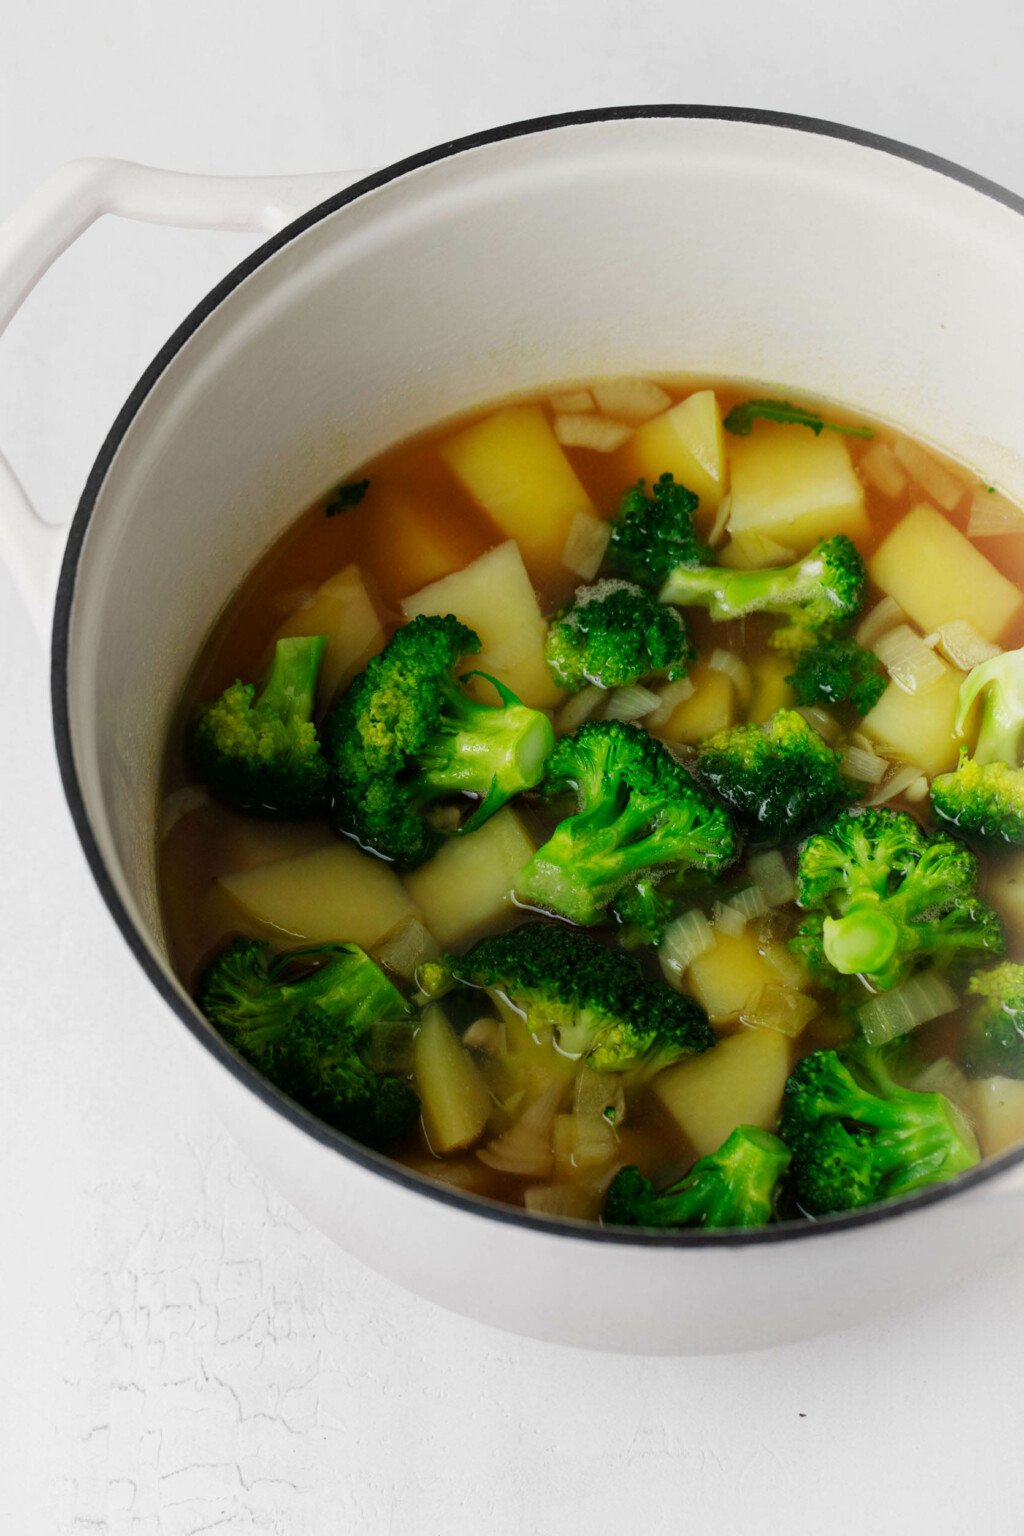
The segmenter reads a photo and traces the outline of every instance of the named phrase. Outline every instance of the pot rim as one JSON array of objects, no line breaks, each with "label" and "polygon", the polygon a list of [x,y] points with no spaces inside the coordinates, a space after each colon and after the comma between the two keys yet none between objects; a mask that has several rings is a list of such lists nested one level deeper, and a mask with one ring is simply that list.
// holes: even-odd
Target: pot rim
[{"label": "pot rim", "polygon": [[239,285],[293,239],[345,206],[411,172],[477,148],[528,135],[595,123],[664,118],[719,121],[789,130],[826,137],[890,155],[958,182],[1024,216],[1024,199],[992,181],[935,154],[880,135],[822,119],[770,110],[708,105],[657,104],[585,109],[518,121],[451,140],[398,161],[362,179],[309,210],[258,247],[215,285],[170,336],[141,376],[112,425],[89,474],[70,528],[59,577],[52,631],[51,698],[56,752],[65,796],[92,875],[124,940],[161,997],[214,1059],[269,1108],[321,1144],[395,1184],[460,1211],[537,1233],[621,1246],[714,1251],[812,1238],[907,1216],[983,1183],[1024,1161],[1024,1145],[986,1161],[948,1181],[891,1202],[814,1221],[793,1221],[746,1231],[655,1231],[609,1228],[568,1218],[549,1218],[442,1185],[356,1143],[303,1110],[233,1052],[194,1007],[186,1003],[150,949],[117,892],[89,820],[73,753],[68,687],[71,621],[79,564],[89,524],[108,471],[125,436],[157,380],[198,328]]}]

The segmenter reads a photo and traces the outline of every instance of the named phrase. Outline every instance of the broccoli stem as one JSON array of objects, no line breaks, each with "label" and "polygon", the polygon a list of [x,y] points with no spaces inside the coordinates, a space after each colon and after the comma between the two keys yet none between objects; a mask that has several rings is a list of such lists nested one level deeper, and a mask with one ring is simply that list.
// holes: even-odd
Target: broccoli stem
[{"label": "broccoli stem", "polygon": [[290,637],[277,641],[271,666],[265,683],[254,703],[255,708],[267,707],[286,725],[295,720],[307,722],[312,718],[315,706],[318,674],[327,642],[326,635]]},{"label": "broccoli stem", "polygon": [[790,567],[765,569],[739,570],[716,567],[694,570],[681,565],[669,575],[659,595],[661,601],[680,605],[703,604],[714,620],[730,620],[757,610],[767,602],[784,605],[801,597],[808,585],[820,575],[821,563],[804,561]]},{"label": "broccoli stem", "polygon": [[823,924],[823,941],[826,958],[836,971],[844,975],[873,974],[881,971],[895,953],[899,939],[899,929],[894,921],[877,908],[861,907],[838,919],[827,917]]},{"label": "broccoli stem", "polygon": [[[555,741],[550,721],[544,713],[523,704],[496,679],[488,677],[501,696],[503,708],[478,703],[455,684],[445,689],[446,701],[439,734],[429,750],[417,759],[421,773],[418,797],[425,804],[445,795],[464,793],[482,796],[486,806],[491,798],[503,803],[525,783],[536,783]],[[488,676],[482,673],[471,673],[467,676]]]}]

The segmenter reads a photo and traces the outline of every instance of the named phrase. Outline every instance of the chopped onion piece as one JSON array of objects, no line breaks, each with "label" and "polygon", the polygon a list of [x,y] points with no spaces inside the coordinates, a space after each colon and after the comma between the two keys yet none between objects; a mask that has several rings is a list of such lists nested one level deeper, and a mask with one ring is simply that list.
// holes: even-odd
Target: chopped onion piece
[{"label": "chopped onion piece", "polygon": [[554,726],[557,735],[562,736],[571,734],[587,720],[593,717],[608,699],[608,691],[595,685],[589,685],[565,702],[555,717]]},{"label": "chopped onion piece", "polygon": [[875,440],[860,457],[859,466],[862,477],[889,499],[895,499],[905,490],[908,482],[906,474],[891,446],[880,440]]},{"label": "chopped onion piece", "polygon": [[924,800],[929,794],[929,782],[926,776],[922,773],[907,786],[904,792],[904,798],[911,803],[918,803]]},{"label": "chopped onion piece", "polygon": [[666,980],[677,986],[681,977],[696,958],[714,946],[715,939],[714,932],[704,913],[695,908],[677,916],[666,929],[658,954],[660,965]]},{"label": "chopped onion piece", "polygon": [[798,706],[797,711],[805,720],[826,742],[831,743],[836,740],[840,732],[839,724],[829,712],[818,706]]},{"label": "chopped onion piece", "polygon": [[895,455],[912,480],[945,511],[953,511],[964,495],[966,485],[928,452],[910,439],[899,438],[894,445]]},{"label": "chopped onion piece", "polygon": [[733,937],[741,936],[747,921],[741,911],[730,905],[720,902],[715,902],[712,911],[712,917],[715,926],[725,933]]},{"label": "chopped onion piece", "polygon": [[482,1017],[475,1020],[462,1034],[462,1044],[469,1049],[490,1057],[497,1055],[502,1046],[505,1029],[504,1023],[493,1017]]},{"label": "chopped onion piece", "polygon": [[913,1077],[909,1084],[913,1091],[928,1093],[940,1093],[950,1100],[961,1112],[970,1117],[973,1109],[973,1084],[949,1057],[942,1057],[929,1063]]},{"label": "chopped onion piece", "polygon": [[1001,653],[1001,648],[986,639],[967,620],[954,620],[940,626],[936,634],[936,643],[948,660],[959,669],[966,672]]},{"label": "chopped onion piece", "polygon": [[803,965],[786,945],[778,943],[772,943],[763,952],[766,959],[776,973],[782,985],[794,991],[799,991],[808,984],[808,975]]},{"label": "chopped onion piece", "polygon": [[773,849],[751,856],[747,867],[751,878],[763,894],[766,906],[770,908],[786,904],[795,897],[795,882],[783,856],[778,850]]},{"label": "chopped onion piece", "polygon": [[731,494],[727,493],[721,498],[714,522],[707,537],[707,543],[712,548],[717,548],[725,534],[731,513]]},{"label": "chopped onion piece", "polygon": [[576,1168],[602,1166],[615,1158],[618,1152],[617,1128],[625,1116],[625,1099],[620,1076],[616,1074],[600,1074],[584,1066],[576,1078],[573,1113],[575,1132],[572,1160]]},{"label": "chopped onion piece", "polygon": [[741,1023],[750,1027],[768,1028],[791,1038],[798,1036],[819,1010],[819,1004],[814,998],[781,985],[765,984],[753,1003],[746,1006],[740,1015]]},{"label": "chopped onion piece", "polygon": [[441,953],[440,948],[433,936],[417,917],[409,916],[388,933],[377,948],[376,957],[379,962],[406,980],[412,981],[419,966],[426,961],[436,959]]},{"label": "chopped onion piece", "polygon": [[881,1045],[953,1010],[957,1005],[956,995],[943,978],[932,970],[913,976],[891,991],[877,995],[859,1009],[857,1017],[866,1042],[871,1046]]},{"label": "chopped onion piece", "polygon": [[902,624],[878,638],[873,649],[895,683],[909,693],[922,693],[942,680],[946,674],[942,663],[925,643],[922,637],[908,625]]},{"label": "chopped onion piece", "polygon": [[210,795],[203,785],[186,785],[172,792],[162,802],[159,815],[159,836],[164,839],[177,824],[187,815],[210,804]]},{"label": "chopped onion piece", "polygon": [[980,486],[975,492],[971,503],[967,532],[969,537],[999,536],[1024,531],[1024,510],[1000,492]]},{"label": "chopped onion piece", "polygon": [[867,803],[873,806],[884,804],[905,793],[922,775],[921,766],[914,764],[902,763],[896,766]]},{"label": "chopped onion piece", "polygon": [[750,670],[746,663],[731,651],[715,648],[708,661],[709,669],[724,674],[733,682],[741,703],[745,704],[749,702],[752,689]]},{"label": "chopped onion piece", "polygon": [[554,1078],[506,1132],[477,1151],[476,1157],[495,1170],[525,1177],[544,1177],[550,1174],[553,1162],[552,1124],[565,1092],[565,1080]]},{"label": "chopped onion piece", "polygon": [[657,693],[636,684],[619,687],[613,690],[609,696],[604,718],[609,720],[632,721],[648,716],[659,707],[660,700]]},{"label": "chopped onion piece", "polygon": [[865,648],[872,649],[876,641],[884,634],[906,620],[906,615],[897,602],[890,596],[884,596],[869,612],[863,619],[856,632],[855,637],[858,643]]},{"label": "chopped onion piece", "polygon": [[564,567],[588,581],[596,576],[603,560],[612,531],[611,524],[580,510],[574,514],[562,553],[561,563]]},{"label": "chopped onion piece", "polygon": [[523,1197],[526,1210],[537,1215],[593,1221],[599,1215],[601,1203],[601,1191],[585,1188],[573,1182],[568,1183],[532,1186],[525,1190]]},{"label": "chopped onion piece", "polygon": [[768,904],[762,889],[755,884],[741,890],[731,897],[726,906],[740,916],[744,925],[764,915],[768,910]]},{"label": "chopped onion piece", "polygon": [[599,409],[609,416],[632,425],[638,425],[668,409],[672,405],[671,397],[657,384],[649,380],[633,377],[624,377],[604,381],[593,386],[593,394]]},{"label": "chopped onion piece", "polygon": [[567,413],[574,414],[590,412],[595,409],[594,399],[588,389],[578,389],[552,394],[549,398],[549,404],[556,413]]},{"label": "chopped onion piece", "polygon": [[872,785],[880,783],[890,766],[888,760],[879,756],[873,752],[850,744],[843,752],[840,766],[844,775],[853,780]]},{"label": "chopped onion piece", "polygon": [[656,730],[668,722],[678,705],[692,697],[696,690],[692,680],[688,678],[683,678],[663,685],[656,690],[658,697],[658,706],[646,718],[648,729]]},{"label": "chopped onion piece", "polygon": [[553,425],[556,438],[563,446],[587,448],[604,453],[612,452],[623,444],[632,433],[632,428],[624,424],[599,415],[580,413],[563,413],[555,416]]},{"label": "chopped onion piece", "polygon": [[382,1073],[409,1073],[413,1066],[413,1026],[411,1020],[377,1020],[359,1040],[359,1057],[371,1071]]}]

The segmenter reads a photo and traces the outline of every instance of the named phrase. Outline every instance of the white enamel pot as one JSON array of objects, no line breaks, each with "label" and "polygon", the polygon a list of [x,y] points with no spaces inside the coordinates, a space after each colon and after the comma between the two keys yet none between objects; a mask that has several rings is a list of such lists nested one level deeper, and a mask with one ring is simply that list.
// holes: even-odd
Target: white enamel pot
[{"label": "white enamel pot", "polygon": [[[819,1224],[741,1235],[627,1236],[530,1217],[426,1184],[307,1118],[231,1056],[195,1010],[168,966],[156,897],[154,827],[161,753],[170,714],[197,648],[234,585],[312,497],[391,441],[491,397],[587,374],[674,371],[742,376],[833,397],[940,443],[1023,496],[1024,204],[1011,194],[925,154],[828,124],[739,110],[670,107],[600,111],[514,126],[438,148],[341,190],[339,177],[227,183],[100,161],[66,167],[0,230],[0,326],[60,249],[101,212],[165,222],[277,231],[187,318],[141,379],[97,457],[64,552],[53,624],[53,704],[57,746],[68,800],[99,887],[135,955],[180,1023],[199,1078],[250,1158],[317,1225],[369,1265],[442,1305],[506,1329],[566,1343],[642,1353],[749,1349],[848,1325],[936,1290],[987,1264],[1024,1232],[1024,1182],[1019,1151],[905,1203]],[[10,557],[37,609],[50,606],[59,552],[1,460],[0,513]]]}]

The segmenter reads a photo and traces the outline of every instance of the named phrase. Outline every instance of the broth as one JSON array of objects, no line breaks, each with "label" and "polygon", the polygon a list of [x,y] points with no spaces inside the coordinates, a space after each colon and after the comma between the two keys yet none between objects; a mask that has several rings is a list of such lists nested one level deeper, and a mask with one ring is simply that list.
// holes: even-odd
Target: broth
[{"label": "broth", "polygon": [[[513,492],[495,522],[440,450],[503,406],[492,404],[394,447],[348,478],[370,481],[362,500],[335,511],[332,492],[303,513],[236,591],[197,657],[168,746],[160,850],[161,896],[173,965],[190,988],[231,936],[247,935],[283,949],[325,941],[356,942],[393,969],[407,993],[415,960],[443,948],[461,952],[480,937],[512,927],[525,917],[500,886],[502,869],[550,836],[565,810],[531,793],[403,878],[320,821],[273,821],[229,810],[194,784],[186,751],[186,725],[198,707],[239,679],[259,678],[283,629],[305,634],[304,613],[352,615],[346,643],[332,638],[327,657],[346,682],[404,623],[402,602],[507,545],[523,512]],[[422,1174],[467,1191],[551,1214],[598,1218],[609,1180],[626,1163],[662,1180],[712,1150],[735,1123],[774,1125],[783,1080],[799,1056],[848,1043],[856,1025],[833,993],[801,976],[786,946],[803,916],[791,900],[739,924],[720,909],[751,882],[747,853],[716,882],[684,884],[678,905],[709,917],[715,942],[676,983],[708,1009],[718,1040],[734,1044],[665,1071],[690,1075],[677,1095],[570,1060],[549,1035],[531,1036],[520,1014],[480,993],[459,992],[441,1002],[490,1101],[485,1124],[467,1146],[437,1157],[423,1128],[389,1153]],[[912,512],[924,530],[900,560],[899,601],[917,608],[916,548],[934,547],[934,517],[965,539],[976,500],[990,494],[974,474],[876,422],[866,438],[757,421],[748,435],[724,438],[730,462],[768,442],[831,443],[830,455],[845,454],[864,512],[814,509],[789,546],[770,519],[747,534],[720,527],[713,491],[700,499],[696,530],[750,566],[787,564],[823,537],[848,530],[868,563]],[[640,409],[636,392],[598,384],[560,386],[524,401],[572,437],[619,425],[620,444],[607,450],[562,444],[561,455],[586,495],[588,523],[527,511],[519,544],[544,618],[549,618],[586,579],[562,563],[568,531],[587,555],[629,484],[665,471],[654,434],[620,420]],[[655,734],[684,755],[717,729],[793,707],[789,659],[768,643],[779,619],[760,614],[722,623],[689,606],[684,610],[699,658]],[[863,723],[849,704],[810,712],[811,721],[837,743],[884,759],[884,785],[906,760],[918,768],[887,803],[931,827],[925,778],[955,766],[954,698],[970,659],[956,666],[947,642],[928,705],[895,682]],[[923,1087],[944,1086],[972,1123],[984,1156],[1024,1138],[1024,1080],[970,1081],[960,1071],[963,1000],[914,1031]],[[510,657],[508,681],[525,703],[553,714],[557,729],[568,705],[543,666],[539,645],[508,648],[507,635],[526,635],[533,620],[510,586],[483,584],[476,602],[498,639],[485,635],[485,659]],[[1004,921],[1008,960],[1024,961],[1024,850],[982,855],[983,893]],[[1024,541],[1009,523],[1007,532],[969,541],[991,569],[1019,589],[1024,583]],[[713,390],[720,414],[762,392],[726,380],[659,379],[671,406]],[[1024,644],[1024,604],[1016,603],[994,637],[1006,651]],[[487,869],[435,867],[475,844]],[[644,946],[633,951],[647,975],[662,985],[660,954]],[[817,408],[829,423],[856,428],[866,420],[829,404]],[[524,1152],[511,1134],[528,1107],[540,1103]],[[858,624],[889,595],[871,578]],[[816,1005],[803,1027],[786,1011],[794,994]],[[911,628],[932,633],[963,614],[952,610]],[[616,948],[623,931],[610,920],[592,931]],[[323,607],[323,584],[344,571],[332,608]],[[706,1082],[693,1068],[727,1058]],[[781,845],[792,870],[795,840]],[[617,410],[599,410],[590,389]],[[735,1091],[735,1111],[717,1100]]]}]

